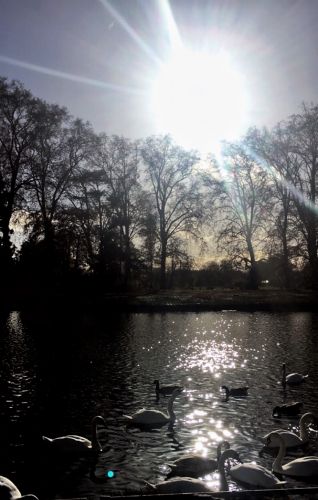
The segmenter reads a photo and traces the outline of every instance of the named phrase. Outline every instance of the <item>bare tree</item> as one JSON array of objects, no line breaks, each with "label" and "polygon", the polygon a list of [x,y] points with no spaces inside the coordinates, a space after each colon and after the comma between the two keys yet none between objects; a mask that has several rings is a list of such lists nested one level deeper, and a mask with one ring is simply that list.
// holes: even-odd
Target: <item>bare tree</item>
[{"label": "bare tree", "polygon": [[0,214],[0,231],[2,235],[0,239],[0,245],[2,248],[2,256],[8,265],[12,255],[12,248],[10,238],[10,222],[15,211],[21,209],[24,200],[25,188],[29,181],[28,163],[30,155],[30,149],[33,144],[36,133],[37,125],[35,117],[35,112],[39,102],[17,81],[8,82],[5,78],[0,78],[0,190],[1,197]]},{"label": "bare tree", "polygon": [[190,233],[197,237],[203,214],[198,181],[194,175],[194,167],[198,160],[197,152],[184,150],[173,142],[170,136],[148,137],[141,146],[141,152],[146,168],[146,173],[150,183],[151,191],[158,216],[157,238],[160,244],[160,288],[166,288],[166,268],[168,244],[170,240],[180,233]]},{"label": "bare tree", "polygon": [[318,225],[316,202],[318,170],[318,106],[303,104],[301,112],[288,118],[285,122],[278,124],[271,132],[265,131],[261,133],[255,130],[250,135],[250,144],[260,157],[265,160],[269,168],[269,172],[275,183],[275,190],[274,195],[280,204],[280,216],[276,222],[276,233],[281,239],[286,278],[290,269],[291,250],[293,246],[298,249],[303,260],[308,260],[309,265],[311,286],[316,289],[318,282],[317,231]]},{"label": "bare tree", "polygon": [[124,286],[127,287],[130,281],[132,264],[132,256],[134,244],[134,239],[140,230],[143,218],[143,198],[144,194],[139,181],[139,153],[137,144],[123,137],[116,136],[108,137],[105,135],[101,135],[97,158],[97,162],[99,167],[104,174],[104,181],[109,190],[109,199],[111,203],[115,221],[119,231],[119,238],[122,256],[123,256],[123,270]]},{"label": "bare tree", "polygon": [[157,253],[157,217],[149,200],[145,197],[144,201],[145,207],[145,216],[142,223],[139,234],[143,242],[142,247],[142,254],[147,270],[147,281],[149,288],[153,288],[154,268],[155,260]]},{"label": "bare tree", "polygon": [[38,115],[39,130],[35,139],[33,149],[33,155],[30,162],[32,178],[32,193],[40,212],[44,237],[47,242],[52,242],[54,235],[54,223],[58,218],[58,214],[67,200],[66,193],[74,175],[81,162],[86,160],[95,138],[90,126],[77,119],[72,122],[65,109],[57,106],[41,103]]},{"label": "bare tree", "polygon": [[257,156],[258,160],[263,163],[266,168],[269,180],[272,187],[271,195],[273,199],[272,211],[269,215],[269,223],[267,233],[269,250],[271,254],[281,255],[283,274],[284,272],[284,283],[287,288],[290,288],[291,271],[292,265],[291,260],[293,256],[296,243],[295,220],[292,200],[293,200],[292,192],[293,180],[295,176],[295,163],[293,158],[290,153],[293,141],[293,137],[283,123],[279,123],[271,132],[266,129],[261,131],[255,128],[250,130],[247,135],[246,140],[250,147]]},{"label": "bare tree", "polygon": [[46,240],[51,240],[53,236],[53,220],[56,214],[60,198],[63,192],[63,186],[65,181],[68,177],[65,167],[64,162],[65,137],[63,128],[68,117],[66,110],[56,105],[48,105],[43,101],[39,106],[37,116],[37,120],[40,126],[36,136],[32,145],[32,155],[30,155],[30,164],[31,184],[29,209],[40,222],[41,231]]},{"label": "bare tree", "polygon": [[318,106],[303,104],[302,113],[292,116],[288,122],[288,128],[293,137],[293,141],[290,148],[290,152],[295,166],[294,171],[294,179],[293,200],[296,207],[300,224],[299,228],[306,242],[308,259],[310,271],[310,279],[312,288],[316,289],[318,285],[318,267],[317,244],[317,237],[318,221],[316,200],[317,198],[318,174]]},{"label": "bare tree", "polygon": [[185,240],[174,236],[169,242],[168,246],[167,253],[170,259],[170,263],[168,271],[169,283],[169,288],[173,287],[177,271],[186,271],[190,272],[193,267],[194,262],[193,258],[190,257],[185,248]]},{"label": "bare tree", "polygon": [[213,202],[213,220],[214,228],[217,233],[218,245],[220,249],[230,256],[232,261],[240,266],[244,264],[245,268],[249,270],[249,285],[252,289],[258,287],[256,250],[263,241],[264,235],[266,214],[268,209],[268,181],[266,173],[246,152],[243,144],[234,144],[226,143],[224,150],[224,164],[223,168],[216,164],[211,176],[205,179]]},{"label": "bare tree", "polygon": [[108,231],[111,224],[111,214],[104,182],[104,176],[102,171],[87,165],[83,165],[77,168],[67,192],[69,200],[73,208],[68,211],[79,228],[80,240],[80,245],[82,249],[83,260],[82,265],[92,270],[96,270],[104,254],[104,234]]}]

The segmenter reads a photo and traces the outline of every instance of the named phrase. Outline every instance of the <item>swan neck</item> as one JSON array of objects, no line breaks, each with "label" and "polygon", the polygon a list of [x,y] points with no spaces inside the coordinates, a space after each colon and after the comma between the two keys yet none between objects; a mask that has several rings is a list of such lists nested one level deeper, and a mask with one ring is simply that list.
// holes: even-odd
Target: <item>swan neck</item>
[{"label": "swan neck", "polygon": [[97,430],[98,422],[95,420],[93,420],[92,423],[92,448],[95,450],[99,451],[101,448],[100,442],[99,442],[97,434]]},{"label": "swan neck", "polygon": [[220,441],[220,442],[217,447],[217,461],[218,463],[220,459],[222,454],[222,448],[224,447],[225,450],[229,449],[230,447],[229,443],[226,441]]},{"label": "swan neck", "polygon": [[286,384],[286,368],[285,364],[283,364],[283,369],[282,380],[282,384],[285,388]]},{"label": "swan neck", "polygon": [[219,460],[218,469],[219,467],[220,481],[220,491],[228,491],[228,484],[225,473],[225,469],[224,467],[226,458],[225,456],[221,456]]},{"label": "swan neck", "polygon": [[230,393],[230,391],[228,387],[227,386],[223,386],[224,391],[225,389],[226,397],[229,397]]},{"label": "swan neck", "polygon": [[279,438],[280,443],[280,447],[277,455],[273,463],[272,468],[273,472],[283,473],[284,472],[282,466],[283,459],[285,455],[286,450],[286,446],[282,437],[277,433],[272,434]]},{"label": "swan neck", "polygon": [[168,412],[169,418],[171,421],[175,421],[176,417],[174,412],[173,409],[173,405],[175,397],[176,396],[172,396],[169,398],[167,410]]},{"label": "swan neck", "polygon": [[306,425],[306,424],[310,419],[311,421],[311,414],[305,414],[301,417],[300,422],[300,439],[303,441],[307,441],[309,438],[308,431]]},{"label": "swan neck", "polygon": [[223,442],[222,441],[218,444],[217,449],[217,462],[219,462],[221,455],[221,451]]}]

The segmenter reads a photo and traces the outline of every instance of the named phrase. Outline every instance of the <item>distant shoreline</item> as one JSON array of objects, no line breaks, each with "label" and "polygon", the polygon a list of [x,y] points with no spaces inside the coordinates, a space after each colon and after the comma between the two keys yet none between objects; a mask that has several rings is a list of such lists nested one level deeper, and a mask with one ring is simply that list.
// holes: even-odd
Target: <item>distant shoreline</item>
[{"label": "distant shoreline", "polygon": [[105,309],[118,312],[158,312],[163,311],[184,312],[232,310],[245,311],[268,311],[277,312],[318,311],[318,300],[317,295],[314,291],[302,290],[265,289],[253,291],[249,290],[227,289],[202,290],[194,289],[136,293],[109,293],[97,295],[86,292],[76,293],[45,289],[28,293],[26,289],[19,293],[11,291],[0,290],[0,309],[12,310],[29,309],[44,307],[70,308]]},{"label": "distant shoreline", "polygon": [[[125,304],[129,310],[144,311],[215,311],[226,310],[251,311],[317,311],[318,301],[315,293],[307,291],[265,290],[250,291],[244,290],[219,289],[221,290],[194,290],[170,291],[139,295],[132,297],[125,298]],[[113,296],[111,300],[113,307],[117,304]]]}]

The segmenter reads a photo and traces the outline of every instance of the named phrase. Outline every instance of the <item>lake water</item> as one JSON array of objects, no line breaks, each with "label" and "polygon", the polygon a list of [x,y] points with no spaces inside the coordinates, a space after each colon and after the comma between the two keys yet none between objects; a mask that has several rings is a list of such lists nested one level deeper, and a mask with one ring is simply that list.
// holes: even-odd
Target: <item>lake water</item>
[{"label": "lake water", "polygon": [[[317,410],[318,394],[318,315],[313,313],[251,313],[230,311],[193,313],[135,313],[110,315],[76,312],[62,314],[54,310],[40,312],[14,312],[0,314],[0,474],[10,477],[24,493],[34,493],[42,498],[61,498],[137,491],[143,486],[142,479],[154,483],[164,479],[167,463],[193,451],[215,457],[217,443],[222,439],[228,440],[244,461],[256,461],[270,469],[273,457],[267,454],[259,455],[262,448],[261,436],[276,428],[297,428],[298,419],[272,419],[272,410],[275,405],[298,400],[304,402],[304,412]],[[100,414],[106,419],[107,429],[99,432],[100,439],[105,448],[95,463],[95,479],[90,476],[91,464],[85,458],[69,464],[50,458],[43,448],[41,435],[52,437],[68,434],[78,434],[90,437],[90,423],[93,416]],[[184,392],[176,399],[174,407],[177,418],[172,431],[166,427],[149,432],[126,428],[121,417],[143,407],[167,410],[167,398],[156,400],[153,382],[154,378],[166,383],[184,384]],[[281,384],[281,365],[285,360],[288,372],[310,373],[308,380],[302,385],[283,392]],[[231,398],[226,402],[220,389],[222,384],[232,387],[246,385],[250,387],[248,397],[239,399]],[[306,454],[318,454],[318,443],[314,434]],[[218,474],[212,474],[203,478],[209,485],[218,487]],[[103,481],[107,469],[118,468],[117,476],[107,482]],[[230,489],[239,488],[230,480]]]}]

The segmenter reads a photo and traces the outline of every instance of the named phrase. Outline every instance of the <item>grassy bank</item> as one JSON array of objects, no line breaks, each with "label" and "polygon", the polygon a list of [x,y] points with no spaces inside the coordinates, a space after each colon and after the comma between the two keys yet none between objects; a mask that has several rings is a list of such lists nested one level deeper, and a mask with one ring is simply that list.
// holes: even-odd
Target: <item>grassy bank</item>
[{"label": "grassy bank", "polygon": [[256,291],[229,289],[217,289],[211,290],[195,289],[132,293],[102,293],[96,294],[87,289],[75,290],[44,288],[33,290],[27,288],[16,290],[0,289],[0,307],[12,310],[26,309],[50,306],[65,308],[72,307],[94,308],[115,310],[144,311],[180,311],[221,310],[225,309],[253,311],[259,310],[270,311],[317,311],[318,302],[316,293],[306,290],[261,289]]},{"label": "grassy bank", "polygon": [[289,291],[278,289],[270,289],[253,291],[249,290],[216,289],[214,290],[183,290],[163,291],[132,296],[125,298],[126,305],[133,309],[146,310],[218,310],[228,309],[242,310],[293,311],[317,311],[318,302],[316,294],[310,291],[298,290]]}]

